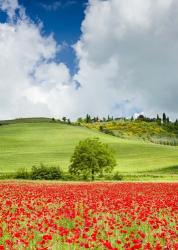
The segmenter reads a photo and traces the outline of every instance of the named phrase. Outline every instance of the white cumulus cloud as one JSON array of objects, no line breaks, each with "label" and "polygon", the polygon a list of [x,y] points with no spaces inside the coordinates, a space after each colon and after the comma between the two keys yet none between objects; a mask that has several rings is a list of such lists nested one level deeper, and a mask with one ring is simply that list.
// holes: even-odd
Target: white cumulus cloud
[{"label": "white cumulus cloud", "polygon": [[[53,38],[52,36],[46,37],[42,35],[41,25],[34,24],[25,14],[23,8],[18,5],[17,1],[12,1],[4,0],[0,2],[0,6],[3,11],[6,11],[9,16],[9,20],[5,23],[0,23],[0,119],[15,117],[34,116],[62,116],[69,112],[74,107],[72,99],[70,97],[73,91],[75,91],[75,86],[73,85],[69,70],[65,64],[55,62],[56,55],[60,51],[60,47]],[[16,11],[23,13],[19,15]]]},{"label": "white cumulus cloud", "polygon": [[8,16],[9,16],[10,19],[12,19],[15,15],[16,10],[20,9],[19,8],[18,0],[0,0],[0,8],[2,11],[6,11]]},{"label": "white cumulus cloud", "polygon": [[178,66],[178,59],[177,55],[178,49],[178,0],[109,0],[105,1],[99,0],[90,0],[86,12],[85,19],[82,24],[82,35],[75,47],[76,52],[79,62],[79,70],[75,77],[81,84],[84,92],[88,98],[92,100],[88,110],[95,113],[110,112],[117,116],[124,115],[131,115],[135,112],[143,112],[149,115],[155,115],[164,111],[175,117],[177,112],[178,100],[178,76],[177,72]]}]

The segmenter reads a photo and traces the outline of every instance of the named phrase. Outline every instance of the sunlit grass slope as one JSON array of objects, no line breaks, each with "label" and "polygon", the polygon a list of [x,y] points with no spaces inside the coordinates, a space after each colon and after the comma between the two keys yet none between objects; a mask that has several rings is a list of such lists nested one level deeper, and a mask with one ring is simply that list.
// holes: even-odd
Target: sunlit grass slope
[{"label": "sunlit grass slope", "polygon": [[29,169],[34,165],[42,163],[50,165],[60,166],[62,169],[66,170],[69,164],[71,156],[75,147],[79,141],[88,137],[99,137],[104,142],[108,143],[110,147],[114,150],[117,160],[117,165],[116,170],[126,174],[140,174],[147,173],[176,174],[178,163],[178,147],[175,147],[159,145],[154,144],[137,140],[130,140],[122,139],[82,127],[66,125],[58,122],[53,122],[50,120],[37,119],[33,120],[28,120],[16,121],[9,124],[0,126],[0,172],[12,172],[20,168],[25,168]]}]

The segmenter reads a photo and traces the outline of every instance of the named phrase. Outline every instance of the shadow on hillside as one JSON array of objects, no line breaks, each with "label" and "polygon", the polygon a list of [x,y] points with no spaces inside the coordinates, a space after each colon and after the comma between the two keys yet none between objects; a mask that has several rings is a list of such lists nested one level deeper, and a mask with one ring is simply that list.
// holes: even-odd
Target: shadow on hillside
[{"label": "shadow on hillside", "polygon": [[178,174],[178,165],[174,165],[176,166],[173,166],[162,168],[157,169],[148,171],[146,171],[146,173],[155,174],[159,173],[162,174]]}]

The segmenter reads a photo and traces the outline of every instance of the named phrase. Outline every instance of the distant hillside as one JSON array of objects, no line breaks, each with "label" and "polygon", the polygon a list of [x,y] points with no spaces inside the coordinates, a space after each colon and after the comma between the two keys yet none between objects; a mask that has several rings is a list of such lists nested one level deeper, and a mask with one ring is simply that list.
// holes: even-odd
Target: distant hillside
[{"label": "distant hillside", "polygon": [[10,120],[0,120],[0,125],[9,124],[24,123],[28,123],[43,122],[52,122],[54,118],[50,118],[38,117],[33,117],[31,118],[18,118]]},{"label": "distant hillside", "polygon": [[[102,133],[99,131],[99,124],[90,124],[90,127],[97,127],[98,130],[85,128],[86,127],[68,125],[51,119],[45,120],[43,118],[35,119],[36,120],[28,119],[20,120],[9,122],[8,125],[4,125],[0,126],[0,172],[13,172],[20,168],[30,169],[34,165],[38,165],[42,163],[52,166],[59,166],[66,171],[70,163],[70,158],[76,145],[77,145],[80,140],[91,137],[97,137],[107,144],[114,150],[117,161],[117,166],[115,170],[125,175],[141,176],[140,180],[146,176],[151,176],[150,178],[156,178],[160,176],[169,179],[178,178],[177,171],[178,173],[178,147],[173,147],[153,144],[145,141],[133,139],[124,139]],[[110,123],[106,123],[107,127]]]},{"label": "distant hillside", "polygon": [[96,129],[102,132],[122,138],[139,138],[148,140],[152,142],[157,143],[168,145],[174,145],[172,146],[178,145],[178,125],[174,123],[160,124],[154,121],[153,122],[149,122],[140,120],[117,120],[119,121],[112,120],[114,121],[105,122],[101,122],[83,123],[82,125],[88,127],[86,128]]}]

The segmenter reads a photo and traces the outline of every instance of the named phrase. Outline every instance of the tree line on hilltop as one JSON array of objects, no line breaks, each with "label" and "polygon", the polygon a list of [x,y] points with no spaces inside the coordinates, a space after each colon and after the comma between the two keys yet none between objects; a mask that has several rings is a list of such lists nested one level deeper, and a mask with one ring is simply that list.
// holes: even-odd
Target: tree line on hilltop
[{"label": "tree line on hilltop", "polygon": [[[152,122],[156,122],[160,125],[162,124],[166,124],[173,123],[178,124],[178,119],[177,119],[173,122],[171,122],[168,116],[164,113],[163,113],[161,118],[157,113],[157,116],[153,118],[147,117],[141,114],[135,118],[132,116],[131,118],[121,117],[115,117],[108,115],[107,117],[99,118],[99,116],[92,116],[88,114],[86,114],[86,117],[82,118],[83,117],[79,117],[76,122],[79,124],[84,123],[88,123],[103,122],[120,121],[118,120],[129,121],[139,121]],[[64,121],[63,117],[62,120]]]}]

